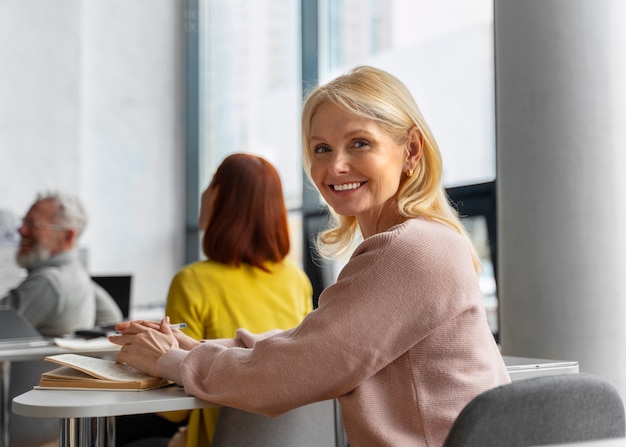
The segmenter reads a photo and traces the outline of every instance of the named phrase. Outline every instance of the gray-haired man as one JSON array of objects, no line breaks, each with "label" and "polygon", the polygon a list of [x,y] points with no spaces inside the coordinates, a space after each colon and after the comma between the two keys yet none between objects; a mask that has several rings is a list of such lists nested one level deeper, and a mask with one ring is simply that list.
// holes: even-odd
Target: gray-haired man
[{"label": "gray-haired man", "polygon": [[10,305],[18,309],[43,335],[56,336],[71,333],[78,329],[115,323],[122,320],[122,314],[118,306],[106,291],[92,281],[89,275],[80,262],[76,248],[78,239],[84,229],[87,220],[83,206],[76,197],[57,193],[39,195],[24,218],[18,230],[21,238],[16,257],[17,264],[28,270],[27,278],[15,288],[9,291],[8,295],[0,301],[0,305]]}]

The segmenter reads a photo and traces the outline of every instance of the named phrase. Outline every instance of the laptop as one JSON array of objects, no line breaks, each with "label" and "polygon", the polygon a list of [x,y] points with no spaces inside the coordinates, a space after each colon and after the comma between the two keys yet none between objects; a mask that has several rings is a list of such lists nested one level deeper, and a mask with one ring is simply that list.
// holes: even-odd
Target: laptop
[{"label": "laptop", "polygon": [[117,304],[122,312],[124,320],[129,317],[130,309],[130,300],[132,275],[112,275],[110,276],[91,276],[91,279],[108,292]]},{"label": "laptop", "polygon": [[4,349],[37,346],[47,346],[53,343],[53,339],[44,337],[39,331],[14,308],[10,307],[0,307],[0,349]]},{"label": "laptop", "polygon": [[538,376],[558,374],[575,374],[579,373],[579,365],[577,361],[570,361],[532,358],[509,356],[503,356],[510,377],[512,381]]}]

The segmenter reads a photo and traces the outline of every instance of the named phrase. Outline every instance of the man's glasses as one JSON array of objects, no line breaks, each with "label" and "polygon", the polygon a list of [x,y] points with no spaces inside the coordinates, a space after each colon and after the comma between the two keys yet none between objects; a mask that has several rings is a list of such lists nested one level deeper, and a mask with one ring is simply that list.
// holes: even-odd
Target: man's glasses
[{"label": "man's glasses", "polygon": [[63,231],[68,230],[68,227],[58,224],[51,224],[39,222],[33,219],[23,219],[19,228],[34,228],[47,230],[54,231]]}]

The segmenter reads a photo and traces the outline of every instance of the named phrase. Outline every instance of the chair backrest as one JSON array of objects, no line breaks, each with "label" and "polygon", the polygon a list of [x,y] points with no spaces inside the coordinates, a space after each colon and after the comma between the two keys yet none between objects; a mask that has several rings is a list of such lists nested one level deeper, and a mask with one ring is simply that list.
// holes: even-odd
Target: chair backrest
[{"label": "chair backrest", "polygon": [[336,432],[335,405],[339,404],[334,400],[327,400],[297,408],[277,417],[269,417],[240,410],[226,407],[221,409],[211,447],[294,447],[336,447],[338,436]]},{"label": "chair backrest", "polygon": [[513,382],[484,392],[469,402],[459,415],[448,435],[443,447],[466,447],[470,446],[493,447],[522,447],[624,437],[626,426],[623,402],[617,390],[606,380],[598,376],[587,374],[567,374],[532,378]]},{"label": "chair backrest", "polygon": [[110,275],[104,276],[91,276],[91,279],[99,285],[110,294],[113,299],[117,304],[122,312],[124,320],[129,317],[130,309],[132,275]]},{"label": "chair backrest", "polygon": [[[58,445],[59,427],[59,420],[52,418],[27,417],[12,413],[2,416],[8,418],[9,436],[8,445],[15,447],[29,447],[49,445]],[[52,363],[42,360],[34,360],[32,361],[22,361],[10,362],[8,367],[9,381],[9,388],[6,397],[9,403],[16,397],[30,390],[39,383],[41,374],[57,367]],[[4,407],[0,411],[4,411]]]}]

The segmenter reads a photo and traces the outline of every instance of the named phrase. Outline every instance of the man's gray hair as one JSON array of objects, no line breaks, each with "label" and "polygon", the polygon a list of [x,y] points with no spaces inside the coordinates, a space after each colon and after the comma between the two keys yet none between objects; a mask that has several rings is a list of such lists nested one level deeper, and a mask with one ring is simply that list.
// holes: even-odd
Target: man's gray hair
[{"label": "man's gray hair", "polygon": [[85,210],[81,202],[78,197],[71,195],[58,192],[46,192],[44,193],[39,193],[36,201],[55,201],[58,205],[58,209],[55,218],[59,224],[67,226],[76,230],[78,235],[82,233],[87,223],[87,218]]}]

